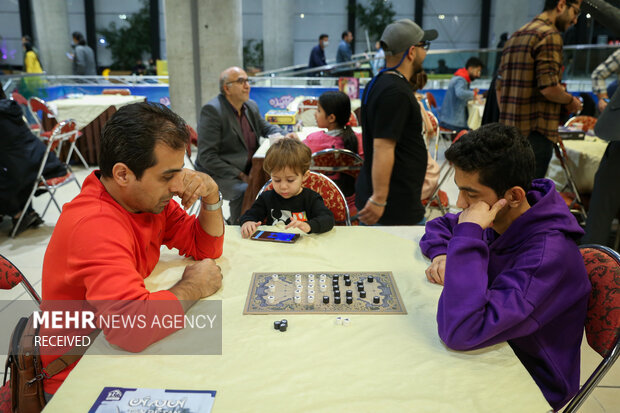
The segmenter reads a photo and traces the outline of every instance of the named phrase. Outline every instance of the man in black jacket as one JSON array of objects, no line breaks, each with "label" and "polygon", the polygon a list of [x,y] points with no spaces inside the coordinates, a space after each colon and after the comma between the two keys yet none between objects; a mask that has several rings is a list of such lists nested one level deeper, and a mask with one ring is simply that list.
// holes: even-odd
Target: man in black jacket
[{"label": "man in black jacket", "polygon": [[286,134],[283,130],[266,122],[260,115],[257,104],[249,98],[250,87],[248,77],[245,71],[238,67],[232,67],[223,71],[220,76],[220,94],[203,106],[198,126],[198,153],[196,161],[197,170],[209,174],[217,183],[224,199],[229,200],[230,213],[229,224],[238,224],[243,198],[248,182],[248,175],[251,165],[251,160],[259,145],[259,138],[275,134]]},{"label": "man in black jacket", "polygon": [[[20,107],[15,101],[7,99],[0,82],[0,137],[0,220],[3,215],[10,215],[13,220],[13,227],[9,233],[13,231],[31,192],[37,176],[46,147],[30,130],[23,118],[23,113]],[[49,154],[44,171],[44,177],[49,178],[63,176],[66,172],[66,168],[58,159],[53,152]],[[36,227],[44,222],[30,205],[15,235],[16,235],[31,227]]]}]

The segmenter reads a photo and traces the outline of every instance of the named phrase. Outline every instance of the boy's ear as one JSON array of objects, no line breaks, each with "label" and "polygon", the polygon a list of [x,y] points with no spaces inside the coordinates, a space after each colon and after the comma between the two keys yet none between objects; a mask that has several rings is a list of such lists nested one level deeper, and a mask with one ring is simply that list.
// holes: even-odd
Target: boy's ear
[{"label": "boy's ear", "polygon": [[526,192],[522,187],[518,186],[514,186],[505,192],[504,197],[508,202],[508,207],[518,207],[526,198]]},{"label": "boy's ear", "polygon": [[302,178],[302,180],[305,180],[310,175],[310,171],[308,170],[306,170],[303,175]]}]

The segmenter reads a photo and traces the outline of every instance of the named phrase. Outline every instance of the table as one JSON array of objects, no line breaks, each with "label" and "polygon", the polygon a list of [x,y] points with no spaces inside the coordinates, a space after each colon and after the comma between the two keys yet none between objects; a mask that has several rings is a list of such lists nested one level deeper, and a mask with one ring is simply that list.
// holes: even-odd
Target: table
[{"label": "table", "polygon": [[[242,203],[241,214],[245,213],[253,204],[260,190],[263,186],[270,178],[268,174],[263,169],[265,154],[269,148],[270,144],[268,139],[264,139],[252,158],[250,171],[248,175],[249,180],[247,189],[246,189]],[[326,130],[315,126],[309,126],[307,127],[303,127],[301,131],[297,132],[299,139],[303,141],[309,134],[317,131]],[[361,127],[351,127],[356,132],[362,133]]]},{"label": "table", "polygon": [[[82,133],[82,137],[77,142],[78,148],[89,164],[94,165],[98,164],[99,146],[99,141],[103,127],[107,121],[119,108],[128,104],[145,101],[146,96],[96,95],[86,95],[78,97],[63,99],[59,99],[48,102],[58,121],[62,121],[68,119],[74,119]],[[44,129],[52,128],[48,125],[44,125]]]},{"label": "table", "polygon": [[[437,336],[436,309],[441,287],[427,282],[423,271],[429,262],[422,257],[418,245],[424,227],[388,227],[381,229],[362,227],[337,227],[325,234],[304,236],[297,244],[283,245],[241,239],[239,227],[227,226],[225,235],[224,256],[217,260],[224,274],[223,288],[210,299],[223,301],[223,354],[212,356],[148,356],[142,355],[84,356],[47,407],[46,412],[86,411],[104,386],[217,390],[213,412],[267,411],[272,412],[371,412],[548,412],[550,408],[536,385],[506,343],[475,351],[459,352],[447,349]],[[252,272],[295,271],[358,271],[391,270],[407,309],[408,315],[354,315],[348,327],[335,325],[335,315],[286,315],[290,326],[284,334],[273,329],[273,321],[283,317],[242,314]],[[187,262],[166,249],[152,275],[145,280],[147,288],[154,290],[168,288],[178,280]],[[175,340],[176,333],[163,340]]]},{"label": "table", "polygon": [[[603,155],[609,142],[596,137],[586,135],[584,140],[563,140],[568,156],[568,163],[576,183],[577,189],[581,194],[587,194],[592,193],[595,175]],[[558,159],[554,153],[547,171],[546,177],[554,181],[558,190],[562,189],[567,183],[566,177]]]}]

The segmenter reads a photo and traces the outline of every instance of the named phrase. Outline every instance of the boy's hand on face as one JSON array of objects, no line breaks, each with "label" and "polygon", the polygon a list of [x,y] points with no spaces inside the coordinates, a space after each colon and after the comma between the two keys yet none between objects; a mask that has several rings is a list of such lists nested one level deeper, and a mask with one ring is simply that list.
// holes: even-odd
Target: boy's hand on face
[{"label": "boy's hand on face", "polygon": [[183,206],[187,211],[201,196],[206,204],[216,204],[219,200],[218,186],[210,176],[204,173],[184,168],[181,172],[183,175],[183,192],[175,193],[180,199]]},{"label": "boy's hand on face", "polygon": [[291,222],[285,226],[285,229],[293,228],[297,228],[301,230],[306,233],[309,233],[311,229],[309,224],[307,222],[303,221],[296,220],[295,218],[292,218]]},{"label": "boy's hand on face", "polygon": [[263,222],[257,221],[258,222],[251,221],[247,221],[242,225],[241,230],[241,232],[242,238],[249,238],[256,230],[262,223]]},{"label": "boy's hand on face", "polygon": [[425,273],[429,282],[444,285],[444,280],[446,261],[447,256],[444,254],[435,257],[432,261],[430,266],[426,269]]},{"label": "boy's hand on face", "polygon": [[503,198],[499,200],[492,206],[483,201],[479,201],[471,205],[463,211],[459,217],[458,224],[468,222],[478,224],[483,230],[491,226],[497,214],[503,207],[507,205],[507,200]]}]

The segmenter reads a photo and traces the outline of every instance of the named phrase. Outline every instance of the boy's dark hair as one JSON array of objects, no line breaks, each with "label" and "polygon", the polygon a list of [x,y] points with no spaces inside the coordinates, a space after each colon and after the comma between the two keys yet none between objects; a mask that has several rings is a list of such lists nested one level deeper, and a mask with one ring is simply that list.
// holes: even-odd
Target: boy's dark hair
[{"label": "boy's dark hair", "polygon": [[322,33],[319,37],[319,41],[320,41],[325,38],[328,38],[329,37],[328,34],[323,33],[323,35]]},{"label": "boy's dark hair", "polygon": [[311,152],[310,148],[295,138],[282,138],[272,144],[266,154],[263,166],[264,171],[269,174],[280,171],[288,167],[298,173],[303,175],[309,168],[311,160]]},{"label": "boy's dark hair", "polygon": [[479,58],[475,57],[470,57],[467,61],[465,67],[465,68],[476,67],[483,67],[483,63]]},{"label": "boy's dark hair", "polygon": [[83,45],[82,46],[86,45],[86,41],[82,33],[76,31],[72,33],[72,37],[75,38],[79,45]]},{"label": "boy's dark hair", "polygon": [[337,125],[345,130],[342,136],[345,149],[358,153],[358,141],[356,136],[351,127],[346,124],[350,121],[351,109],[350,98],[344,93],[340,91],[328,91],[320,95],[319,100],[319,104],[327,116],[332,114],[335,115]]},{"label": "boy's dark hair", "polygon": [[99,165],[102,177],[111,177],[113,168],[116,163],[123,162],[135,175],[139,181],[145,170],[157,163],[154,153],[155,143],[162,143],[175,150],[185,148],[190,138],[186,123],[183,119],[165,106],[158,103],[148,102],[142,102],[124,106],[116,112],[104,127],[100,141]]},{"label": "boy's dark hair", "polygon": [[[543,12],[548,11],[553,9],[558,5],[559,1],[560,0],[545,0],[543,11]],[[576,3],[576,0],[566,0],[566,5],[569,6]]]},{"label": "boy's dark hair", "polygon": [[535,168],[535,160],[533,151],[528,140],[514,127],[492,122],[464,135],[445,152],[445,157],[456,167],[468,173],[478,172],[480,184],[490,187],[501,199],[507,190],[515,186],[519,186],[527,192],[530,188]]}]

